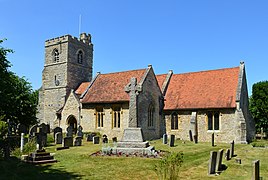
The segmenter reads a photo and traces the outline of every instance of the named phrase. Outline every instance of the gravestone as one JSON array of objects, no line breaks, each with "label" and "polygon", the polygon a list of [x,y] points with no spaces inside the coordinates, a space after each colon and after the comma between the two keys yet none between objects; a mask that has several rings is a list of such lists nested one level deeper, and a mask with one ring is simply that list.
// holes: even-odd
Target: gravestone
[{"label": "gravestone", "polygon": [[117,137],[113,137],[112,139],[113,143],[116,143],[117,141]]},{"label": "gravestone", "polygon": [[167,134],[163,134],[163,144],[167,144],[168,142],[168,138]]},{"label": "gravestone", "polygon": [[211,175],[216,173],[216,166],[217,156],[217,152],[215,151],[211,151],[210,154],[210,156],[208,168],[208,175]]},{"label": "gravestone", "polygon": [[24,133],[21,133],[21,140],[20,151],[23,152],[24,142]]},{"label": "gravestone", "polygon": [[46,146],[47,144],[47,133],[46,133],[47,131],[46,126],[44,130],[42,126],[41,127],[37,127],[37,132],[39,136],[41,144],[41,146],[42,148]]},{"label": "gravestone", "polygon": [[34,125],[29,129],[29,133],[30,137],[33,137],[34,135],[35,132],[36,134],[38,125]]},{"label": "gravestone", "polygon": [[193,141],[193,137],[192,132],[193,131],[189,130],[189,135],[190,141]]},{"label": "gravestone", "polygon": [[252,174],[252,180],[259,180],[260,178],[260,160],[256,160],[252,162],[253,169]]},{"label": "gravestone", "polygon": [[99,136],[94,136],[93,139],[93,144],[99,144]]},{"label": "gravestone", "polygon": [[214,141],[214,133],[212,133],[212,146],[214,147],[215,146]]},{"label": "gravestone", "polygon": [[43,133],[48,134],[46,133],[50,133],[49,130],[50,128],[46,125],[48,124],[43,123],[38,126],[41,127],[43,132]]},{"label": "gravestone", "polygon": [[17,126],[17,129],[19,134],[23,133],[26,134],[27,132],[27,127],[23,124],[19,123]]},{"label": "gravestone", "polygon": [[97,135],[96,133],[91,133],[87,135],[87,141],[93,141],[93,137]]},{"label": "gravestone", "polygon": [[226,156],[225,156],[227,161],[229,161],[231,159],[230,156],[230,149],[227,149],[226,152]]},{"label": "gravestone", "polygon": [[230,151],[231,155],[230,153],[231,158],[234,157],[234,140],[230,143],[231,146]]},{"label": "gravestone", "polygon": [[55,144],[62,144],[62,140],[63,136],[62,137],[62,132],[57,132],[55,135]]},{"label": "gravestone", "polygon": [[218,172],[222,170],[222,159],[224,150],[222,149],[221,149],[217,152],[216,165],[216,171]]},{"label": "gravestone", "polygon": [[59,132],[62,133],[62,128],[58,127],[57,127],[55,128],[54,128],[53,133],[54,141],[55,139],[56,132],[57,133]]},{"label": "gravestone", "polygon": [[175,135],[171,134],[170,137],[170,145],[169,143],[170,147],[174,147],[175,139]]},{"label": "gravestone", "polygon": [[73,137],[67,137],[63,138],[63,147],[72,147],[73,145]]},{"label": "gravestone", "polygon": [[81,146],[82,144],[82,137],[81,136],[77,136],[76,138],[75,136],[74,145],[75,146]]},{"label": "gravestone", "polygon": [[68,126],[67,129],[67,131],[66,136],[69,137],[73,137],[73,127],[72,126]]},{"label": "gravestone", "polygon": [[78,127],[77,136],[82,137],[83,140],[83,134],[82,130],[83,130],[82,126],[79,125]]},{"label": "gravestone", "polygon": [[103,143],[108,143],[108,140],[107,135],[103,135],[103,140],[102,138]]},{"label": "gravestone", "polygon": [[197,135],[194,135],[194,143],[197,144],[198,142]]}]

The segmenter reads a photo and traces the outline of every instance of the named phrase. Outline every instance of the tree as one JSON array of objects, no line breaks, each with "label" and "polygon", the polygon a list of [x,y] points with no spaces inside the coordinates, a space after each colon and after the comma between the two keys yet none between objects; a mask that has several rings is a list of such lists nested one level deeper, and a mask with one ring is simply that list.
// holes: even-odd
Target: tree
[{"label": "tree", "polygon": [[253,84],[252,93],[252,95],[250,99],[250,110],[252,114],[256,124],[256,128],[257,132],[260,132],[262,127],[265,133],[266,131],[268,134],[268,81],[263,81],[261,82],[260,82]]},{"label": "tree", "polygon": [[4,40],[0,40],[0,95],[1,99],[0,104],[0,120],[7,122],[8,118],[11,121],[16,124],[20,123],[28,126],[36,123],[37,101],[38,94],[37,91],[33,91],[31,85],[24,77],[20,78],[16,74],[12,72],[8,69],[11,65],[7,58],[7,54],[13,52],[12,50],[2,47],[1,44]]}]

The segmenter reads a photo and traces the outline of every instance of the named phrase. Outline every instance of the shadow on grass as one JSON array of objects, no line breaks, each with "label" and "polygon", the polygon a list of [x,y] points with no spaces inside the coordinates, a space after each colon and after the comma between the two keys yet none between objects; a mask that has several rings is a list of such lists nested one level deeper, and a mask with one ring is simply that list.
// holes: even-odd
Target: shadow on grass
[{"label": "shadow on grass", "polygon": [[36,179],[40,180],[44,179],[55,179],[59,180],[62,179],[67,180],[76,179],[80,179],[82,176],[78,174],[72,173],[65,171],[62,167],[62,169],[59,168],[55,169],[49,168],[52,166],[50,165],[34,165],[26,163],[21,161],[18,158],[14,157],[10,157],[12,158],[6,160],[0,159],[0,170],[1,174],[0,179],[14,179],[14,180],[18,179],[22,180],[27,179]]}]

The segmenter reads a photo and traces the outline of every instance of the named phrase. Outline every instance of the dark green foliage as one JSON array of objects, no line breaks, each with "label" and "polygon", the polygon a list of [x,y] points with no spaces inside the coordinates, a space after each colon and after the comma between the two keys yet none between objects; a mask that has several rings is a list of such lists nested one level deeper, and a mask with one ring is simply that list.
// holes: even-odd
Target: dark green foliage
[{"label": "dark green foliage", "polygon": [[12,50],[3,48],[1,44],[4,40],[0,40],[0,95],[1,99],[0,104],[0,120],[7,122],[8,119],[16,124],[20,123],[28,126],[36,123],[37,101],[38,95],[38,91],[33,91],[31,86],[29,82],[23,77],[21,78],[19,77],[8,69],[11,65],[7,58],[6,59],[7,54],[13,52]]},{"label": "dark green foliage", "polygon": [[268,81],[262,81],[264,82],[259,82],[254,84],[252,90],[252,95],[250,99],[250,110],[252,114],[256,124],[256,128],[257,132],[261,132],[261,128],[263,128],[263,131],[268,133]]},{"label": "dark green foliage", "polygon": [[0,121],[0,139],[3,139],[6,134],[7,134],[8,130],[8,126],[6,122],[2,121]]},{"label": "dark green foliage", "polygon": [[160,180],[175,180],[179,179],[179,169],[181,166],[183,162],[183,153],[181,152],[172,152],[174,153],[169,153],[165,155],[155,167],[155,170]]}]

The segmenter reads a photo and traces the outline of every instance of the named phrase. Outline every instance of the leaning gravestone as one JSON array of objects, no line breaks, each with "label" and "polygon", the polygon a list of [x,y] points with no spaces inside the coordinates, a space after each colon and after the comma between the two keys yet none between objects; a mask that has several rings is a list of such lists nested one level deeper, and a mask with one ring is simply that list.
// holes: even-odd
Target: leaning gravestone
[{"label": "leaning gravestone", "polygon": [[163,144],[167,144],[168,143],[168,139],[167,134],[163,134]]},{"label": "leaning gravestone", "polygon": [[62,140],[63,136],[62,138],[62,132],[57,132],[55,135],[55,144],[62,144]]},{"label": "leaning gravestone", "polygon": [[74,144],[74,146],[81,146],[82,144],[82,137],[78,136],[79,137],[75,137]]},{"label": "leaning gravestone", "polygon": [[231,155],[230,154],[231,158],[234,157],[234,140],[230,143],[231,145],[231,149],[230,147]]},{"label": "leaning gravestone", "polygon": [[170,147],[174,147],[175,137],[175,135],[171,134],[170,137]]},{"label": "leaning gravestone", "polygon": [[227,149],[226,152],[226,159],[228,162],[231,158],[230,157],[230,149]]},{"label": "leaning gravestone", "polygon": [[208,168],[208,175],[211,175],[216,173],[216,166],[217,156],[217,152],[215,151],[211,151],[210,154],[210,156]]},{"label": "leaning gravestone", "polygon": [[212,147],[214,147],[215,146],[214,141],[214,133],[212,133]]},{"label": "leaning gravestone", "polygon": [[60,132],[61,134],[62,132],[62,128],[58,127],[56,127],[56,129],[55,127],[53,131],[54,139],[55,141],[55,137],[56,133]]},{"label": "leaning gravestone", "polygon": [[98,136],[94,136],[93,139],[93,144],[99,144],[99,137]]},{"label": "leaning gravestone", "polygon": [[253,167],[252,176],[252,180],[259,180],[260,178],[260,160],[256,160],[252,162]]},{"label": "leaning gravestone", "polygon": [[190,129],[189,132],[190,141],[193,141],[193,137],[192,132]]},{"label": "leaning gravestone", "polygon": [[97,135],[96,133],[91,133],[87,135],[87,141],[93,141],[93,137]]},{"label": "leaning gravestone", "polygon": [[223,151],[225,150],[221,149],[217,152],[216,165],[216,171],[218,172],[222,170],[222,163]]}]

